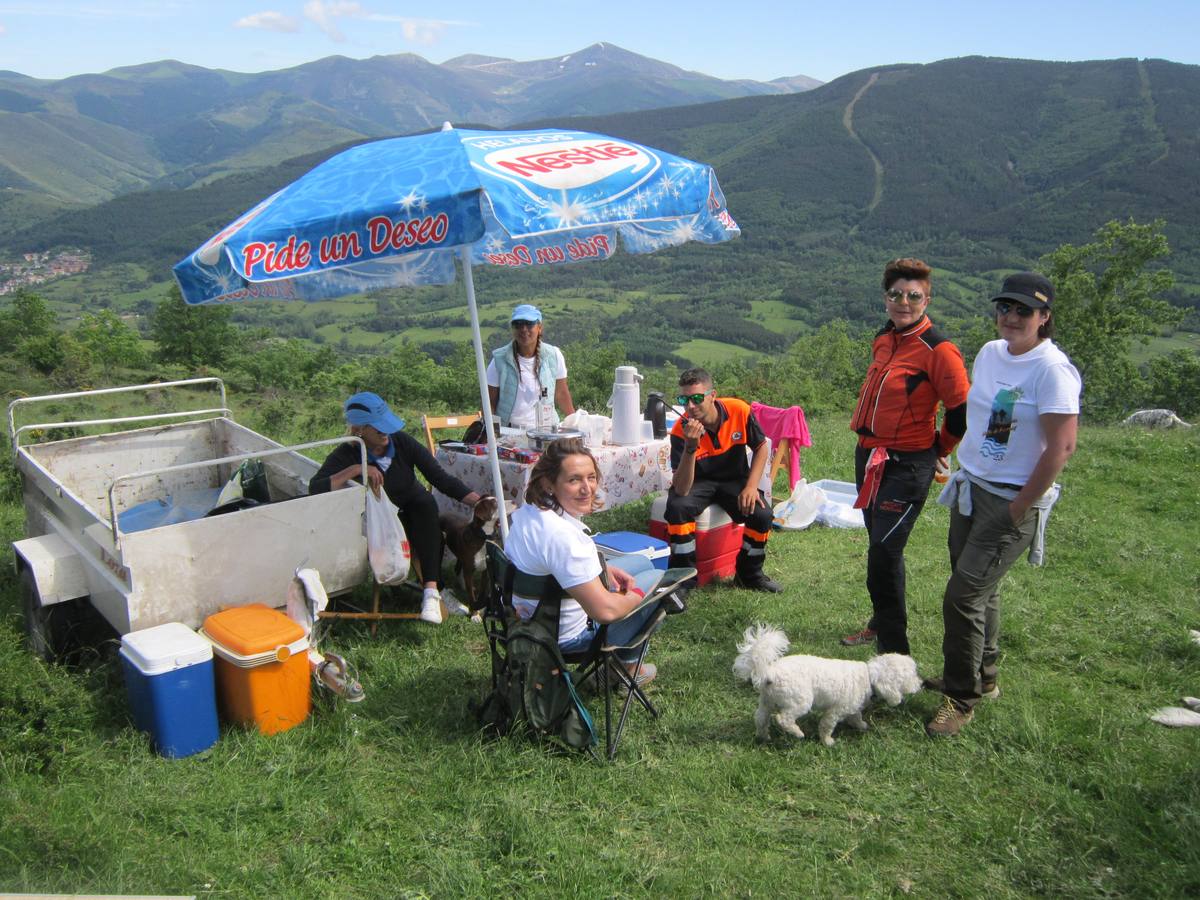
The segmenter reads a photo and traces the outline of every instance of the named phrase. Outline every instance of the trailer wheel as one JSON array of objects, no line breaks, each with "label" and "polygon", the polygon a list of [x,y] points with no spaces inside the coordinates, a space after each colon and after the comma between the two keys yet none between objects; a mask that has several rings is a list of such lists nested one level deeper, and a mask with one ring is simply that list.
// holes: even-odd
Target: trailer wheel
[{"label": "trailer wheel", "polygon": [[57,616],[55,606],[46,607],[41,605],[40,595],[32,571],[28,568],[22,568],[19,577],[19,586],[26,641],[31,652],[45,661],[53,661],[59,649],[61,628],[56,628]]}]

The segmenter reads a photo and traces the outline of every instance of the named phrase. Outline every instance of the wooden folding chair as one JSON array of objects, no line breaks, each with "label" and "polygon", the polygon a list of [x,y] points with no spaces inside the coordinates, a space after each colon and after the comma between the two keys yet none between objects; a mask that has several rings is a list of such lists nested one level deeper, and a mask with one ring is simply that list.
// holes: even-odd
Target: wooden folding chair
[{"label": "wooden folding chair", "polygon": [[459,414],[443,416],[434,416],[422,415],[422,425],[424,429],[427,445],[431,453],[436,453],[436,445],[433,435],[433,431],[452,428],[464,429],[482,418],[482,412],[478,411],[473,414]]},{"label": "wooden folding chair", "polygon": [[[769,475],[769,483],[774,485],[777,473],[783,464],[789,460],[790,456],[790,448],[791,438],[784,437],[779,440],[778,445],[773,447],[772,452],[772,460]],[[802,468],[798,471],[802,472]]]},{"label": "wooden folding chair", "polygon": [[[381,599],[384,586],[372,581],[372,605],[370,610],[355,609],[351,611],[341,611],[323,610],[319,615],[319,619],[370,621],[371,637],[376,635],[379,622],[387,620],[416,620],[420,618],[420,611],[402,612],[385,612],[381,610]],[[412,562],[412,572],[416,578],[416,585],[418,589],[423,582],[418,561],[414,558]],[[443,620],[449,616],[443,601],[442,608]],[[408,585],[412,583],[406,580],[402,585]]]}]

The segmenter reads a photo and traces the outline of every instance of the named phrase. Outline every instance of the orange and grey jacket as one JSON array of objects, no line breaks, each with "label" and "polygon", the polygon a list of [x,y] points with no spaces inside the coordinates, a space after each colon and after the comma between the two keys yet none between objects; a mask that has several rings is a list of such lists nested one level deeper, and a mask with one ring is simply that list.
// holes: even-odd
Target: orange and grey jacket
[{"label": "orange and grey jacket", "polygon": [[[695,454],[695,479],[709,481],[744,481],[749,477],[750,465],[745,448],[756,449],[765,439],[765,434],[746,402],[736,398],[716,398],[718,421],[716,432],[704,431]],[[681,417],[671,429],[671,462],[673,471],[679,467],[684,445],[683,421]]]},{"label": "orange and grey jacket", "polygon": [[[966,404],[969,382],[960,349],[937,332],[926,316],[903,332],[897,332],[891,321],[878,333],[872,347],[872,358],[851,422],[851,429],[859,435],[859,445],[868,448],[882,447],[902,451],[926,450],[934,446],[940,456],[948,454],[958,443],[966,429]],[[946,410],[940,431],[936,427],[936,411],[939,400]]]}]

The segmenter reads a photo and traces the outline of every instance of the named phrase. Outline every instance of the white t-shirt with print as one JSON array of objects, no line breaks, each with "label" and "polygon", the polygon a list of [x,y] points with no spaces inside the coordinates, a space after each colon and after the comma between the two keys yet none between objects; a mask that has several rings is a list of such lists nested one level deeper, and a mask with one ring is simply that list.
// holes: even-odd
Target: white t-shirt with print
[{"label": "white t-shirt with print", "polygon": [[[521,571],[534,576],[552,575],[565,590],[583,584],[600,576],[602,571],[597,549],[584,524],[569,514],[540,509],[536,505],[527,503],[514,511],[505,550],[506,556]],[[565,642],[585,631],[588,617],[577,601],[568,597],[561,600],[559,626],[559,643]],[[514,607],[520,616],[531,617],[539,598],[527,598],[514,595]]]},{"label": "white t-shirt with print", "polygon": [[[535,367],[536,357],[525,358],[518,355],[520,380],[513,408],[506,424],[510,424],[514,427],[531,428],[536,427],[536,403],[540,395],[541,386],[538,382]],[[567,370],[564,357],[560,349],[554,346],[552,361],[556,380],[567,378]],[[486,374],[486,380],[489,387],[499,387],[499,377],[494,359],[489,362]],[[553,404],[554,396],[554,387],[549,390],[549,398]],[[559,422],[556,412],[554,425]],[[542,352],[546,352],[546,345],[543,344]]]},{"label": "white t-shirt with print", "polygon": [[1047,413],[1078,414],[1082,378],[1066,355],[1051,340],[1045,340],[1026,353],[1016,356],[1009,353],[1006,340],[996,340],[983,345],[975,359],[967,405],[967,430],[957,450],[959,465],[970,474],[987,481],[1021,486],[1025,484],[1046,446],[1039,415]]}]

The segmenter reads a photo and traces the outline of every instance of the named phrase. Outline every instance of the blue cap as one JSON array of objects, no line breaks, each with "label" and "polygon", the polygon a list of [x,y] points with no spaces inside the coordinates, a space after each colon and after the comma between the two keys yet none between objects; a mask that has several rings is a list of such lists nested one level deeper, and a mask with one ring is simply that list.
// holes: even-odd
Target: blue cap
[{"label": "blue cap", "polygon": [[542,322],[542,313],[538,308],[530,304],[520,304],[515,308],[509,322],[521,321]]},{"label": "blue cap", "polygon": [[344,413],[347,424],[359,426],[368,425],[385,434],[391,434],[402,430],[405,424],[404,420],[394,415],[385,401],[373,392],[359,392],[348,398],[344,405]]}]

